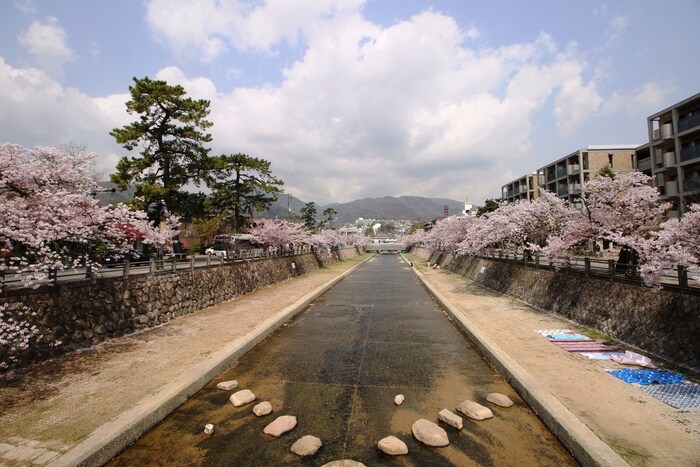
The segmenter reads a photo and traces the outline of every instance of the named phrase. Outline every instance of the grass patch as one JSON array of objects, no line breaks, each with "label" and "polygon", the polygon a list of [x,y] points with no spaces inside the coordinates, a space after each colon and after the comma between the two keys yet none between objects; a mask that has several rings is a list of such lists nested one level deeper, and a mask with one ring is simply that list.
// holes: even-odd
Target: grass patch
[{"label": "grass patch", "polygon": [[618,440],[611,440],[609,443],[610,447],[629,463],[635,465],[647,465],[648,461],[652,458],[650,455],[641,453],[630,448],[622,446]]},{"label": "grass patch", "polygon": [[45,440],[53,440],[58,439],[67,444],[72,444],[83,440],[89,435],[88,431],[77,428],[56,427],[42,432],[41,438]]}]

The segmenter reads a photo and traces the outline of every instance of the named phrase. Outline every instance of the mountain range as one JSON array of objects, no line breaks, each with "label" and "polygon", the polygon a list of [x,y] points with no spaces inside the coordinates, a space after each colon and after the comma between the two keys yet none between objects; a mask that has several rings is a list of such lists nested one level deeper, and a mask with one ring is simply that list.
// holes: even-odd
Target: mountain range
[{"label": "mountain range", "polygon": [[[367,198],[342,203],[333,203],[325,205],[317,205],[317,219],[325,218],[323,211],[328,208],[334,209],[337,213],[334,217],[334,224],[338,225],[352,223],[359,219],[429,221],[444,215],[444,206],[448,206],[448,215],[459,214],[464,208],[464,202],[449,199],[412,196]],[[306,203],[290,195],[282,195],[271,207],[267,212],[257,213],[260,218],[278,218],[283,219],[289,216],[297,216]]]}]

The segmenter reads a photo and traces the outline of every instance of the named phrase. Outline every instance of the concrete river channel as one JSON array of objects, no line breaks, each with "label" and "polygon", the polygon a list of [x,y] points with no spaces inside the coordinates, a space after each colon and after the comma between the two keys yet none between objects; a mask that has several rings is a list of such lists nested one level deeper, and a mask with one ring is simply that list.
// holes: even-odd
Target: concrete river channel
[{"label": "concrete river channel", "polygon": [[[111,461],[112,466],[156,465],[173,466],[232,466],[321,465],[337,459],[352,459],[368,465],[543,466],[577,465],[572,457],[509,385],[484,359],[475,347],[449,319],[399,255],[376,255],[315,301],[304,311],[246,354],[153,429]],[[447,432],[450,445],[432,449],[413,438],[411,427],[420,418],[438,423],[438,412],[445,408],[457,413],[456,407],[468,398],[492,409],[494,418],[477,422],[462,416],[465,425],[461,431],[439,422]],[[290,451],[292,444],[307,433],[319,437],[324,444],[314,456],[300,457]],[[296,415],[298,423],[294,429],[278,438],[263,434],[263,429],[280,415]],[[377,441],[392,434],[407,443],[409,454],[392,458],[377,449]],[[235,408],[228,400],[232,392],[248,388],[258,397],[254,403]],[[515,401],[511,408],[501,408],[485,401],[489,392],[501,392]],[[261,401],[271,401],[273,413],[258,418],[251,409]],[[236,390],[226,391],[215,388],[218,382],[234,379],[240,383]],[[406,400],[399,407],[393,402],[396,394],[403,394]],[[203,433],[205,423],[216,427],[211,435]]]}]

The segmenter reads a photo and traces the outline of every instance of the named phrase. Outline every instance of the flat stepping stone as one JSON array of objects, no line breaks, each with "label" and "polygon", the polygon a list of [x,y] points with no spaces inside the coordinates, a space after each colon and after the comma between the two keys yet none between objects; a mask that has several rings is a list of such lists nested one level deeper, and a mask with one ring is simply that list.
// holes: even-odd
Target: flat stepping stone
[{"label": "flat stepping stone", "polygon": [[325,464],[321,467],[366,467],[366,465],[360,462],[349,459],[343,459],[341,460],[335,460]]},{"label": "flat stepping stone", "polygon": [[407,446],[403,441],[398,438],[394,436],[389,436],[380,440],[377,445],[378,449],[384,453],[390,455],[403,455],[408,454],[408,450]]},{"label": "flat stepping stone", "polygon": [[405,399],[404,395],[400,394],[399,394],[395,397],[394,401],[397,406],[401,405],[404,401]]},{"label": "flat stepping stone", "polygon": [[508,408],[513,405],[513,401],[507,396],[503,394],[494,392],[487,395],[487,401],[504,408]]},{"label": "flat stepping stone", "polygon": [[278,437],[287,432],[293,429],[297,424],[297,418],[294,416],[285,415],[279,417],[269,424],[264,428],[263,432],[274,437]]},{"label": "flat stepping stone", "polygon": [[230,400],[234,407],[238,407],[249,403],[255,401],[256,397],[250,390],[246,389],[244,390],[238,391],[234,393],[230,396]]},{"label": "flat stepping stone", "polygon": [[439,420],[447,424],[448,425],[460,430],[463,428],[463,422],[462,417],[459,416],[447,409],[444,409],[439,412],[438,416]]},{"label": "flat stepping stone", "polygon": [[253,407],[253,411],[255,415],[259,417],[267,415],[271,413],[272,412],[272,408],[271,403],[267,401],[263,401]]},{"label": "flat stepping stone", "polygon": [[449,440],[445,430],[434,423],[425,419],[418,419],[412,426],[412,431],[415,438],[419,441],[431,447],[443,447],[449,445]]},{"label": "flat stepping stone", "polygon": [[483,420],[488,419],[493,417],[493,413],[490,409],[470,400],[465,400],[457,406],[457,410],[471,419],[476,420]]},{"label": "flat stepping stone", "polygon": [[308,456],[315,455],[322,446],[322,441],[318,437],[311,435],[306,435],[296,441],[291,447],[291,451],[295,454],[302,456]]},{"label": "flat stepping stone", "polygon": [[234,389],[238,387],[238,381],[236,380],[231,380],[227,381],[219,382],[216,387],[219,389],[226,390],[230,390]]}]

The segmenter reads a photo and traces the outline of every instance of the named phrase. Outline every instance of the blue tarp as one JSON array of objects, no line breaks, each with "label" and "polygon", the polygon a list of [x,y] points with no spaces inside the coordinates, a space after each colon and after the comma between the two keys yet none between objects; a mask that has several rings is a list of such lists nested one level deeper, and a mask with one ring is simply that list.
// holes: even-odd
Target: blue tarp
[{"label": "blue tarp", "polygon": [[663,384],[679,384],[686,380],[683,375],[669,371],[663,370],[658,370],[624,369],[621,370],[607,370],[610,374],[630,384],[635,383],[642,385],[649,385],[654,383]]}]

